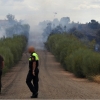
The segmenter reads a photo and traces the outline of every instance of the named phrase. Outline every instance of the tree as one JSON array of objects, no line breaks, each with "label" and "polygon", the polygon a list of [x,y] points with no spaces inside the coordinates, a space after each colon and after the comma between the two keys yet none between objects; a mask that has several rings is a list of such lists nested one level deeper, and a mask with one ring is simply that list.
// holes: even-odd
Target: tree
[{"label": "tree", "polygon": [[13,26],[6,29],[6,36],[9,37],[13,37],[13,35],[15,35],[16,34],[17,35],[21,35],[22,33],[25,37],[26,35],[27,40],[29,36],[29,34],[30,26],[27,24],[22,25],[17,23],[18,24],[13,25]]},{"label": "tree", "polygon": [[54,28],[59,25],[59,21],[56,17],[53,21]]},{"label": "tree", "polygon": [[70,21],[70,18],[68,17],[62,17],[60,21],[60,23],[62,26],[66,26]]},{"label": "tree", "polygon": [[45,38],[46,40],[47,38],[50,34],[52,29],[51,28],[52,23],[50,22],[48,23],[47,24],[47,25],[45,29],[44,29],[42,34]]},{"label": "tree", "polygon": [[14,15],[10,14],[9,14],[6,16],[9,22],[10,22],[14,21],[15,17]]},{"label": "tree", "polygon": [[76,27],[72,27],[69,31],[71,33],[75,32],[76,31]]},{"label": "tree", "polygon": [[99,29],[96,34],[100,39],[100,29]]},{"label": "tree", "polygon": [[93,29],[97,29],[99,25],[99,23],[95,20],[94,19],[90,21],[92,22],[89,22],[88,26]]},{"label": "tree", "polygon": [[61,26],[62,25],[60,25],[56,27],[52,30],[51,34],[59,33],[63,33],[64,31]]}]

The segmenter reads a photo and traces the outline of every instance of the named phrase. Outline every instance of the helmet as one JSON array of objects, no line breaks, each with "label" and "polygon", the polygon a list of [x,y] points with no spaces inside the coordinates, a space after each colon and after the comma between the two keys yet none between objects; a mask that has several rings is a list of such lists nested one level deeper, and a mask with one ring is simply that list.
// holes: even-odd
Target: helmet
[{"label": "helmet", "polygon": [[31,45],[28,49],[28,52],[31,53],[35,51],[35,48],[32,46]]}]

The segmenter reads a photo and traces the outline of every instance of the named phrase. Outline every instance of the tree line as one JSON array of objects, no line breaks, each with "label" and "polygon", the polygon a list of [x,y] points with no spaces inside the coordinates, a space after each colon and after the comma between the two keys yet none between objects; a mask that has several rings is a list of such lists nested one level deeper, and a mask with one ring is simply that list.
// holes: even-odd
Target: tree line
[{"label": "tree line", "polygon": [[0,54],[3,56],[5,64],[3,71],[3,73],[5,73],[12,67],[16,64],[17,64],[20,59],[21,59],[23,51],[24,51],[27,44],[27,40],[25,36],[23,35],[17,35],[13,36],[13,38],[8,37],[10,38],[1,38],[0,41]]},{"label": "tree line", "polygon": [[65,70],[67,70],[73,73],[78,77],[85,77],[89,79],[96,75],[100,74],[100,54],[98,52],[94,52],[93,45],[94,47],[94,43],[89,41],[87,46],[86,44],[85,44],[75,36],[71,34],[51,34],[48,38],[46,44],[45,44],[47,49],[54,54],[55,58],[61,63]]},{"label": "tree line", "polygon": [[91,19],[90,22],[84,23],[85,24],[81,23],[72,21],[71,23],[70,17],[62,17],[59,21],[56,17],[53,21],[44,21],[40,23],[39,24],[43,30],[43,33],[42,33],[45,38],[46,36],[46,40],[50,34],[54,34],[57,33],[62,34],[64,33],[69,34],[73,34],[80,39],[90,41],[95,40],[96,44],[100,45],[100,23],[94,19]]}]

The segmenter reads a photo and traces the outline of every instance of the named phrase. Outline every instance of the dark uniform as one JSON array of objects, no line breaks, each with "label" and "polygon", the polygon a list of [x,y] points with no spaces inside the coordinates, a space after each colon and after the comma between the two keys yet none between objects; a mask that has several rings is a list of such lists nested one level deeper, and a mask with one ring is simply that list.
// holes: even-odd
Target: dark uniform
[{"label": "dark uniform", "polygon": [[4,60],[2,56],[0,54],[0,94],[1,92],[1,80],[2,72],[3,62]]},{"label": "dark uniform", "polygon": [[[34,98],[38,96],[38,85],[39,77],[38,79],[39,69],[38,70],[39,63],[39,59],[38,55],[34,52],[32,53],[31,54],[29,58],[29,70],[26,80],[26,82],[29,88],[33,95],[31,96]],[[36,62],[36,67],[34,73],[35,71],[35,75],[33,75],[33,68],[32,70],[33,66],[33,62]]]}]

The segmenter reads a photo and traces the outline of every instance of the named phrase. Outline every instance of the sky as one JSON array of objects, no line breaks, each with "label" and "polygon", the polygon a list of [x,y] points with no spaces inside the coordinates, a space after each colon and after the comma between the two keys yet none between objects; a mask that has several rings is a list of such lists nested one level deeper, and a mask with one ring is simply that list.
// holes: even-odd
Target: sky
[{"label": "sky", "polygon": [[91,21],[93,19],[99,22],[100,22],[100,0],[0,0],[0,20],[5,20],[6,18],[7,20],[6,15],[11,14],[15,16],[15,19],[20,20],[25,20],[30,26],[30,35],[29,44],[32,45],[32,44],[36,46],[34,47],[43,47],[44,40],[45,40],[42,35],[42,31],[44,30],[40,30],[37,26],[39,22],[43,22],[44,20],[48,20],[53,21],[54,18],[58,18],[59,21],[62,17],[69,17],[71,22],[73,21],[76,22],[83,23],[87,23]]},{"label": "sky", "polygon": [[28,20],[30,23],[37,24],[42,21],[47,20],[51,20],[51,22],[54,18],[58,18],[59,20],[63,17],[70,17],[70,20],[76,22],[84,23],[89,22],[93,19],[98,20],[96,21],[100,22],[100,0],[0,0],[0,19],[6,19],[6,15],[9,14],[15,15],[15,18],[19,20],[20,19]]}]

